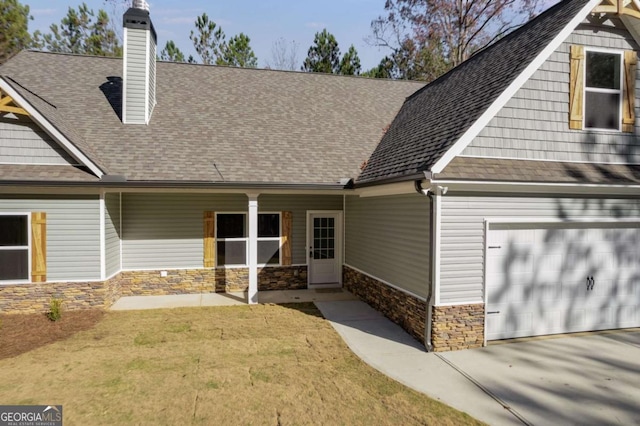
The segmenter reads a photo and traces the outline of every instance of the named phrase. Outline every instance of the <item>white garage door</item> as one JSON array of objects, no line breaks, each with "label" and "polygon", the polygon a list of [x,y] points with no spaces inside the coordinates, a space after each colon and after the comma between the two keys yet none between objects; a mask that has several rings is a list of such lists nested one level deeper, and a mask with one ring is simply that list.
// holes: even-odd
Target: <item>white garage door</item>
[{"label": "white garage door", "polygon": [[486,284],[487,297],[486,314],[487,340],[640,326],[640,229],[638,224],[548,224],[491,224],[487,237]]}]

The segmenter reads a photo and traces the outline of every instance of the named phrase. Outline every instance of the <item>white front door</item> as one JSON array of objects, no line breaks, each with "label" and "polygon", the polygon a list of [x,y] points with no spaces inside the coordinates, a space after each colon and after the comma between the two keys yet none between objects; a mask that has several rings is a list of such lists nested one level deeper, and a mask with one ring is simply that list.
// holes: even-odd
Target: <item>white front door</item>
[{"label": "white front door", "polygon": [[333,287],[341,285],[341,275],[342,225],[341,220],[342,216],[341,212],[314,212],[308,214],[308,276],[310,286],[320,286]]},{"label": "white front door", "polygon": [[488,231],[487,242],[486,287],[487,295],[486,318],[487,340],[561,333],[632,327],[640,327],[640,230],[637,224],[602,224],[506,225],[495,225]]}]

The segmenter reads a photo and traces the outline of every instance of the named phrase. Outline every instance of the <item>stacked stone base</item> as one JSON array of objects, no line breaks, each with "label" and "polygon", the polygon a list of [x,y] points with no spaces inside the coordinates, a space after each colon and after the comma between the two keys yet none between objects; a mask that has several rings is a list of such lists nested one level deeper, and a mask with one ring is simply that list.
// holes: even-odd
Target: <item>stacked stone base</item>
[{"label": "stacked stone base", "polygon": [[466,349],[481,347],[484,341],[484,304],[473,304],[471,305],[443,306],[433,308],[432,319],[432,342],[434,351],[448,351]]},{"label": "stacked stone base", "polygon": [[346,289],[357,296],[407,331],[414,338],[424,344],[425,340],[426,312],[427,305],[425,301],[393,288],[360,272],[346,266],[343,269],[343,282]]},{"label": "stacked stone base", "polygon": [[[122,272],[105,281],[83,282],[33,283],[28,284],[0,285],[0,314],[48,312],[52,298],[63,300],[63,309],[68,310],[97,309],[106,309],[123,296],[193,294],[206,293],[247,291],[249,282],[248,268],[211,268],[213,269],[133,271]],[[307,288],[307,266],[293,266],[291,267],[267,267],[258,270],[258,291],[297,289]]]}]

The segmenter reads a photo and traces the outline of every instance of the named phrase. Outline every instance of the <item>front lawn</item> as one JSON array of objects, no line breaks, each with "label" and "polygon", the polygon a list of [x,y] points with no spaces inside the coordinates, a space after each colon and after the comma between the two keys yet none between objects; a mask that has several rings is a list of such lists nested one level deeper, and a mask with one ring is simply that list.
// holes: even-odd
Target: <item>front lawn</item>
[{"label": "front lawn", "polygon": [[[264,305],[119,312],[108,312],[93,326],[70,337],[0,361],[0,404],[63,404],[65,425],[120,424],[269,424],[273,425],[300,424],[395,424],[480,424],[468,416],[409,389],[379,373],[354,356],[312,303],[284,306]],[[15,322],[4,320],[0,334],[19,340]]]}]

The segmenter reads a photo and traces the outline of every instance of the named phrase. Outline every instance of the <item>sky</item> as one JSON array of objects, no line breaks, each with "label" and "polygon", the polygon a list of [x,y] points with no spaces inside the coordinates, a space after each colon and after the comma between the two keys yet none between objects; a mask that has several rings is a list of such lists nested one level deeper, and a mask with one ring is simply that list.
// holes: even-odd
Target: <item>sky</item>
[{"label": "sky", "polygon": [[[260,67],[265,67],[272,59],[272,46],[277,39],[283,38],[289,43],[295,41],[298,45],[297,53],[298,61],[301,66],[316,33],[325,28],[335,35],[342,53],[346,52],[351,44],[357,48],[363,71],[376,66],[388,52],[367,44],[365,40],[370,34],[370,22],[384,13],[384,0],[326,0],[320,1],[298,0],[246,0],[206,1],[147,0],[150,5],[150,15],[158,36],[158,53],[168,40],[173,40],[186,55],[192,54],[197,58],[189,35],[196,18],[204,12],[224,30],[227,39],[241,32],[249,36]],[[22,4],[29,5],[33,20],[29,24],[29,32],[37,30],[47,32],[52,23],[59,24],[69,7],[77,8],[83,0],[21,0]],[[95,11],[101,9],[110,10],[110,6],[102,0],[85,0],[86,4]]]}]

